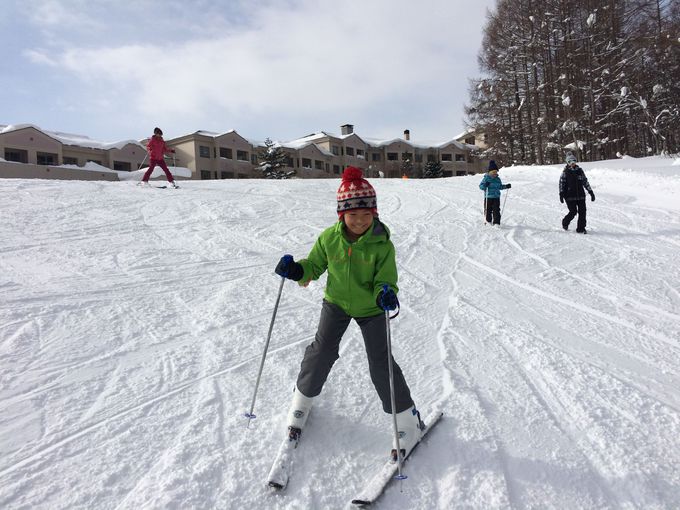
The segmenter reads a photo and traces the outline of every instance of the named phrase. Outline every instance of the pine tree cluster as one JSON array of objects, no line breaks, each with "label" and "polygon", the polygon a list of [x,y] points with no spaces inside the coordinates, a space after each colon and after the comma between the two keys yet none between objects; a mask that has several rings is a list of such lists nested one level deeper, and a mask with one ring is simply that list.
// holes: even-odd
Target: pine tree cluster
[{"label": "pine tree cluster", "polygon": [[259,156],[260,162],[259,166],[264,178],[273,179],[287,179],[295,174],[295,170],[290,168],[288,157],[282,149],[280,145],[275,144],[269,137],[265,141],[265,147],[261,152]]},{"label": "pine tree cluster", "polygon": [[624,154],[636,157],[680,152],[680,0],[498,0],[496,10],[489,14],[479,59],[484,78],[472,80],[466,113],[468,125],[485,134],[489,147],[482,155],[508,163],[559,163],[568,149],[584,160],[610,159]]}]

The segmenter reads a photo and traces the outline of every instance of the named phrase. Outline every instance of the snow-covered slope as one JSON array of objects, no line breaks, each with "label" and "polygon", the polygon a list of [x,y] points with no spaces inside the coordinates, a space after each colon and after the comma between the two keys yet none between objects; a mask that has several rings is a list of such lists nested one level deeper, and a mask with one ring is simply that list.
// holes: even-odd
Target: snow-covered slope
[{"label": "snow-covered slope", "polygon": [[[272,271],[282,253],[305,256],[319,232],[334,222],[336,180],[183,182],[181,190],[139,188],[128,182],[0,181],[0,508],[254,508],[299,509],[345,508],[363,482],[382,462],[390,444],[391,420],[382,411],[370,381],[360,332],[353,323],[301,441],[290,484],[284,493],[272,495],[264,485],[272,457],[284,433],[283,421],[303,351],[314,335],[322,297],[322,281],[303,288],[286,281],[250,429],[245,420],[280,280]],[[422,412],[440,405],[446,416],[404,469],[409,479],[390,488],[376,508],[452,509],[531,508],[680,508],[680,169],[670,158],[584,164],[598,201],[588,204],[588,236],[562,231],[559,223],[567,208],[558,202],[559,167],[501,169],[501,178],[511,183],[501,229],[483,225],[480,176],[433,180],[374,180],[382,220],[392,229],[399,265],[402,312],[392,324],[394,351]]]}]

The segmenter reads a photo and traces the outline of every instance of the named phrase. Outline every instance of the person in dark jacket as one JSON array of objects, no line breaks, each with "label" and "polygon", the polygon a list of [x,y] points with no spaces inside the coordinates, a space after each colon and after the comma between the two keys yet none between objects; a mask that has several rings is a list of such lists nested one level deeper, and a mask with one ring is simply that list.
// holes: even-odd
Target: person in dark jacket
[{"label": "person in dark jacket", "polygon": [[586,234],[586,209],[585,190],[589,193],[592,201],[595,201],[595,195],[589,184],[584,172],[578,165],[575,156],[571,153],[566,156],[566,165],[561,175],[559,183],[559,195],[561,204],[566,202],[569,211],[562,221],[562,226],[564,230],[568,230],[569,223],[578,213],[577,227],[576,232]]},{"label": "person in dark jacket", "polygon": [[479,188],[485,192],[485,200],[484,205],[485,219],[487,223],[492,223],[496,225],[500,225],[501,216],[500,211],[500,202],[501,190],[511,188],[511,184],[504,185],[498,175],[498,168],[494,160],[489,160],[488,171],[480,183]]}]

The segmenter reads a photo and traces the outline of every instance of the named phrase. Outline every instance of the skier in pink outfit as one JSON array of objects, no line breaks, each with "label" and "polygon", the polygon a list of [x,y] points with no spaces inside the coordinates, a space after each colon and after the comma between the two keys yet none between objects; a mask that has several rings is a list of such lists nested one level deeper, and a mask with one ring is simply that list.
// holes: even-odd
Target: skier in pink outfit
[{"label": "skier in pink outfit", "polygon": [[173,177],[164,160],[164,155],[167,153],[175,153],[175,149],[169,149],[166,144],[163,138],[163,134],[161,129],[157,127],[154,130],[154,134],[149,140],[147,144],[147,152],[148,150],[150,164],[148,169],[145,173],[142,180],[142,184],[148,184],[148,181],[156,165],[159,165],[163,170],[169,183],[175,188],[179,187],[175,183]]}]

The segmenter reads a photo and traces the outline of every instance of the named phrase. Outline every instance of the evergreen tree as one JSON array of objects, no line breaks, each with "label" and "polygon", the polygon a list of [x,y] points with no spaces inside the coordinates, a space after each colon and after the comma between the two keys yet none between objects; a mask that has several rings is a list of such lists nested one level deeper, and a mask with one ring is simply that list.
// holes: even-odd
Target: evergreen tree
[{"label": "evergreen tree", "polygon": [[288,167],[288,157],[282,149],[280,145],[276,145],[269,137],[265,141],[265,147],[260,154],[260,162],[259,166],[265,178],[270,179],[286,179],[295,174],[295,170],[286,170]]},{"label": "evergreen tree", "polygon": [[416,177],[413,175],[414,167],[411,159],[407,153],[402,153],[402,160],[400,169],[403,176],[412,177]]},{"label": "evergreen tree", "polygon": [[476,130],[485,133],[489,147],[479,155],[508,163],[561,163],[566,149],[577,152],[579,159],[594,160],[615,158],[618,153],[638,156],[679,152],[680,143],[680,1],[673,0],[497,0],[495,11],[488,14],[479,61],[484,77],[471,81],[469,103],[466,108],[467,124]]},{"label": "evergreen tree", "polygon": [[439,178],[443,177],[443,172],[442,165],[439,161],[431,160],[426,163],[423,173],[423,178]]}]

